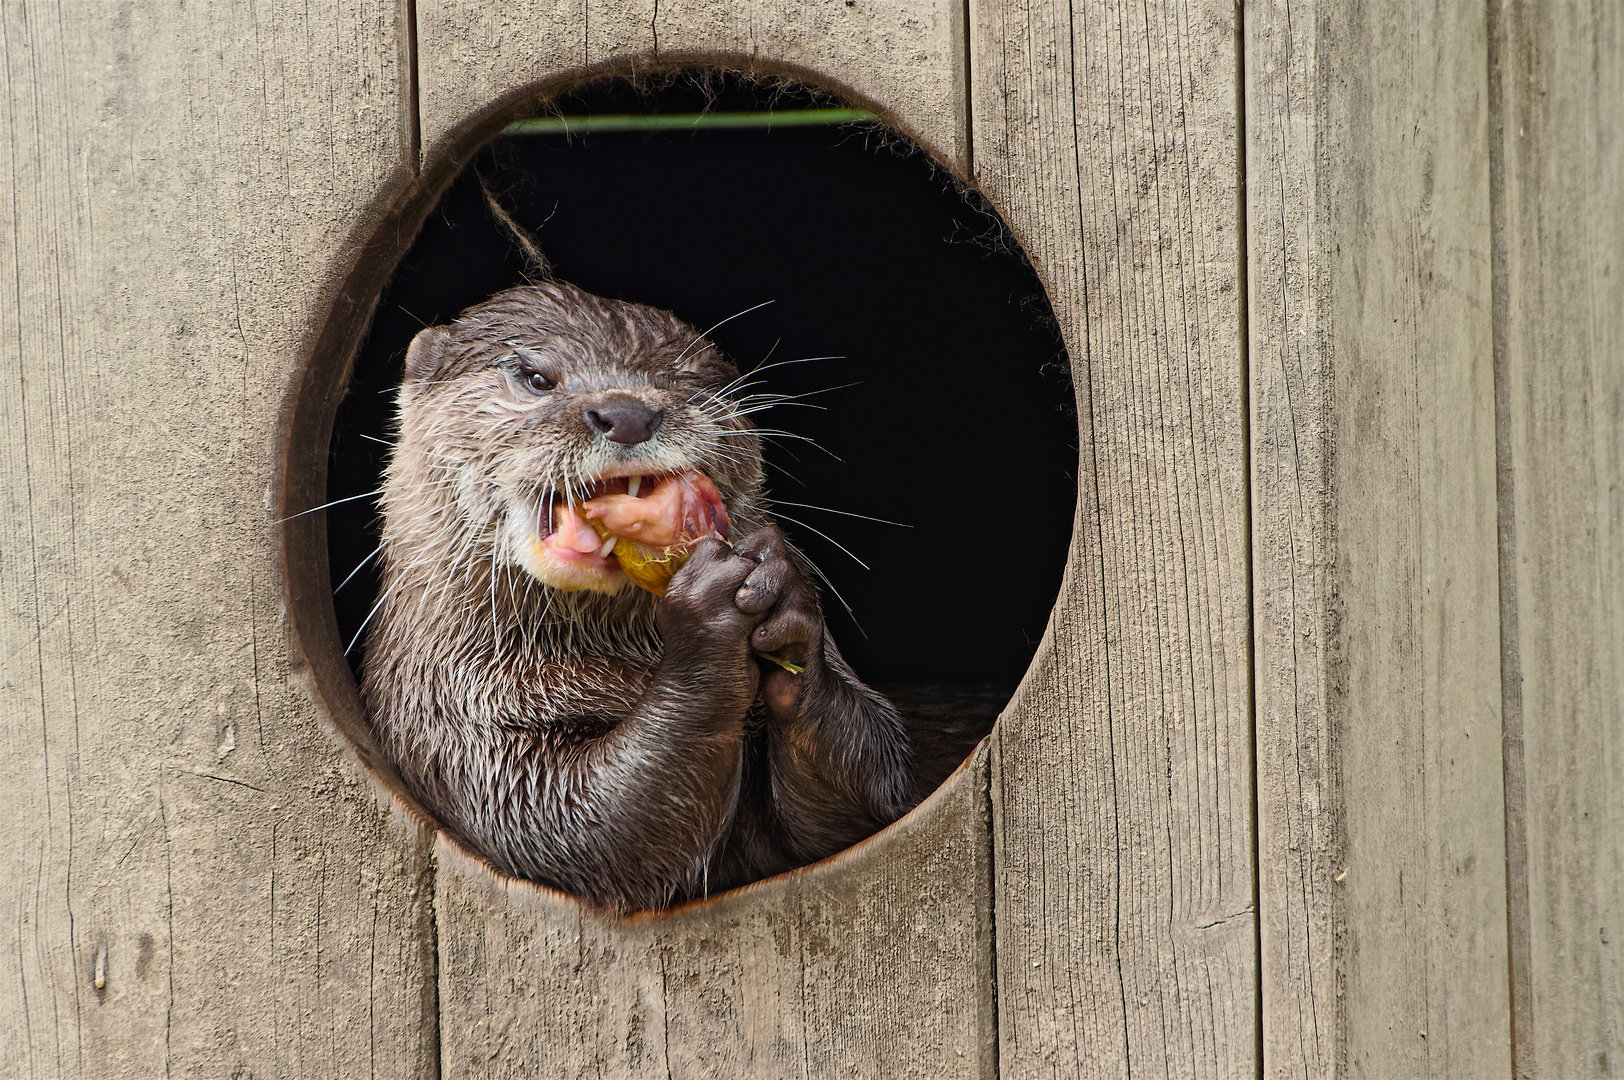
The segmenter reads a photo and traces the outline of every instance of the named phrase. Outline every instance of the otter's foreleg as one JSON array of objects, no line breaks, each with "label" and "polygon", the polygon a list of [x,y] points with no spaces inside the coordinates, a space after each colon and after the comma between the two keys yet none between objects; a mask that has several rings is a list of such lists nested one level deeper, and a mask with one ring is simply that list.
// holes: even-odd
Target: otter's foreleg
[{"label": "otter's foreleg", "polygon": [[624,909],[663,905],[676,896],[701,890],[708,862],[732,821],[738,802],[746,714],[756,697],[760,672],[747,640],[762,616],[738,608],[734,595],[757,564],[730,554],[719,540],[700,543],[655,610],[664,645],[664,657],[632,711],[582,752],[568,784],[569,817],[582,827],[562,830],[554,875],[563,885],[604,905]]},{"label": "otter's foreleg", "polygon": [[911,749],[899,716],[886,699],[861,683],[840,655],[826,630],[816,587],[794,557],[780,529],[769,527],[744,538],[734,552],[756,565],[735,596],[740,611],[760,617],[748,640],[756,653],[771,654],[803,668],[796,674],[775,665],[763,674],[761,692],[774,720],[769,730],[769,757],[774,808],[794,857],[808,861],[819,859],[866,837],[906,812],[915,802]]}]

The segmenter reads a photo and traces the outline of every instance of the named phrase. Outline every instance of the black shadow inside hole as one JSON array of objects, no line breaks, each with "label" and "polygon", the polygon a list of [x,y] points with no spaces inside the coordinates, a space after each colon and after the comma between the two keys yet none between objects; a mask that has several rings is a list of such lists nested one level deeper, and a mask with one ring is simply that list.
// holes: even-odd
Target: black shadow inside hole
[{"label": "black shadow inside hole", "polygon": [[[871,125],[500,137],[482,150],[433,211],[382,297],[334,427],[327,499],[342,500],[374,491],[380,483],[405,351],[414,333],[525,279],[525,258],[486,208],[479,178],[538,241],[559,277],[597,294],[665,307],[710,335],[742,369],[815,357],[764,372],[764,390],[805,396],[805,407],[779,406],[753,419],[813,441],[767,440],[768,482],[785,530],[827,577],[825,605],[833,635],[858,675],[891,697],[908,719],[927,791],[938,785],[989,729],[1031,660],[1058,591],[1073,523],[1078,429],[1066,355],[1041,285],[998,219],[924,155]],[[588,86],[550,104],[567,115],[780,109],[830,103],[791,89],[713,78],[700,83],[675,80],[653,95],[620,81]],[[327,511],[331,569],[340,641],[355,639],[377,595],[377,574],[366,558],[378,541],[376,502],[360,497]],[[358,673],[365,635],[348,655]]]}]

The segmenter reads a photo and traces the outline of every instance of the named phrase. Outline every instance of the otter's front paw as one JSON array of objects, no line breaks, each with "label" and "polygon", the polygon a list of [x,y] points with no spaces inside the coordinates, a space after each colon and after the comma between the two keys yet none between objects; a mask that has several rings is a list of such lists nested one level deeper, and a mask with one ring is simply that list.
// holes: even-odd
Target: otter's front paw
[{"label": "otter's front paw", "polygon": [[774,713],[782,716],[796,712],[808,686],[823,677],[823,617],[817,589],[790,549],[780,529],[770,526],[752,534],[736,545],[733,553],[755,564],[734,598],[740,611],[761,617],[748,642],[755,652],[803,669],[794,674],[779,664],[765,672],[763,694]]},{"label": "otter's front paw", "polygon": [[748,656],[747,640],[752,629],[762,620],[760,614],[741,609],[734,600],[742,584],[758,567],[754,561],[731,553],[724,542],[708,538],[699,542],[656,606],[656,620],[664,642],[667,656],[705,663],[720,655],[745,660]]}]

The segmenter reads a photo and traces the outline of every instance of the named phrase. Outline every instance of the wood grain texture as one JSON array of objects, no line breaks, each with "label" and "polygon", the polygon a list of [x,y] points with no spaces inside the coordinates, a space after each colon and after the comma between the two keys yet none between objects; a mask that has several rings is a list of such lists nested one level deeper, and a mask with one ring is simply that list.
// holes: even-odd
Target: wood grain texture
[{"label": "wood grain texture", "polygon": [[1501,769],[1485,21],[1480,7],[1445,2],[1421,4],[1262,4],[1246,9],[1249,258],[1264,1035],[1264,1073],[1271,1076],[1502,1076],[1510,1073]]},{"label": "wood grain texture", "polygon": [[400,9],[363,0],[318,13],[279,3],[112,4],[95,12],[46,0],[0,11],[0,149],[7,192],[0,244],[7,286],[0,290],[0,435],[6,504],[0,528],[0,655],[3,659],[0,895],[9,924],[0,956],[0,1071],[9,1076],[434,1076],[435,1057],[426,838],[392,820],[361,771],[343,761],[292,666],[284,633],[273,512],[280,410],[350,233],[379,186],[407,176]]},{"label": "wood grain texture", "polygon": [[1337,994],[1333,884],[1342,856],[1336,818],[1338,794],[1332,739],[1332,708],[1336,632],[1332,487],[1333,363],[1328,342],[1329,294],[1322,289],[1327,241],[1315,165],[1319,118],[1317,24],[1282,5],[1257,5],[1245,10],[1244,39],[1247,192],[1248,376],[1250,385],[1257,767],[1257,825],[1264,1077],[1302,1079],[1336,1076],[1342,1023]]},{"label": "wood grain texture", "polygon": [[993,799],[1001,1069],[1008,1076],[1244,1076],[1256,1072],[1256,949],[1253,874],[1246,490],[1239,270],[1238,131],[1234,11],[1229,2],[1151,5],[1080,1],[1070,5],[976,2],[971,8],[972,124],[976,181],[1009,221],[1047,285],[1072,358],[1083,447],[1072,561],[1039,659],[995,734]]},{"label": "wood grain texture", "polygon": [[1513,899],[1513,917],[1527,919],[1513,967],[1519,990],[1516,1065],[1520,1077],[1616,1077],[1624,1067],[1624,132],[1624,11],[1614,4],[1492,5],[1500,110],[1496,132],[1501,176],[1497,253],[1503,279],[1497,312],[1501,407],[1503,563],[1509,609],[1508,713],[1518,712],[1523,785],[1509,812],[1522,818],[1526,862],[1512,869],[1526,881],[1526,909]]},{"label": "wood grain texture", "polygon": [[571,898],[534,885],[498,877],[442,838],[436,898],[441,940],[444,1076],[785,1077],[989,1078],[995,1076],[987,807],[987,754],[985,749],[914,813],[875,837],[823,863],[673,912],[622,919],[596,914]]},{"label": "wood grain texture", "polygon": [[927,145],[942,160],[962,173],[966,140],[964,7],[961,0],[813,0],[527,0],[496,6],[476,0],[437,0],[418,4],[420,87],[423,145],[431,151],[474,112],[536,86],[602,70],[626,72],[708,59],[765,72],[800,72],[817,84],[873,103],[889,123]]}]

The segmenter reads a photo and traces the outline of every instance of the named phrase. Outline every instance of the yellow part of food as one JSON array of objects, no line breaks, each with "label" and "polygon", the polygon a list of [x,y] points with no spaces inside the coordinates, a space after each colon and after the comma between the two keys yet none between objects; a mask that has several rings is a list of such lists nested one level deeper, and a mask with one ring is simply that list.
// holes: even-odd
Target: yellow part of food
[{"label": "yellow part of food", "polygon": [[[634,584],[659,596],[664,595],[671,580],[691,552],[685,548],[658,548],[619,538],[612,553],[623,571]],[[589,522],[600,535],[606,539],[610,536],[602,524],[594,519]]]},{"label": "yellow part of food", "polygon": [[635,584],[659,596],[664,595],[670,582],[689,554],[688,550],[655,548],[620,539],[616,545],[614,554],[622,569]]}]

